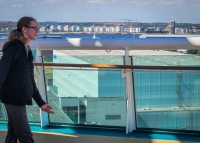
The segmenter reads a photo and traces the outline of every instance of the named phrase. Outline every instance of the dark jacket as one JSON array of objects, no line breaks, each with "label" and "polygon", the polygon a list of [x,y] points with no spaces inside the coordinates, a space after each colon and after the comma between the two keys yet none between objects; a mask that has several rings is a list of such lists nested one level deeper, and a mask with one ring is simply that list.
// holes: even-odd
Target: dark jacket
[{"label": "dark jacket", "polygon": [[12,42],[7,42],[4,46],[2,52],[3,50],[3,55],[0,61],[0,98],[2,103],[4,103],[16,105],[31,105],[32,103],[32,97],[40,107],[45,104],[45,103],[41,97],[35,83],[34,76],[33,56],[31,50],[29,50],[28,54],[28,58],[26,53],[24,44],[19,40],[15,40]]}]

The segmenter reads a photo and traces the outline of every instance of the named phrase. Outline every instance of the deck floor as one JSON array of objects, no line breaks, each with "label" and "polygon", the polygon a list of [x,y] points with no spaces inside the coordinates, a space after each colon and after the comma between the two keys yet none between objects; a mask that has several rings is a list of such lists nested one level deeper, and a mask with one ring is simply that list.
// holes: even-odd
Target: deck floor
[{"label": "deck floor", "polygon": [[[165,140],[151,139],[133,138],[115,137],[105,136],[87,135],[79,134],[75,135],[65,134],[50,133],[46,133],[42,132],[44,133],[34,133],[33,132],[34,136],[35,143],[200,143],[198,142],[185,141],[171,140]],[[0,131],[0,143],[3,143],[6,135],[6,131]]]}]

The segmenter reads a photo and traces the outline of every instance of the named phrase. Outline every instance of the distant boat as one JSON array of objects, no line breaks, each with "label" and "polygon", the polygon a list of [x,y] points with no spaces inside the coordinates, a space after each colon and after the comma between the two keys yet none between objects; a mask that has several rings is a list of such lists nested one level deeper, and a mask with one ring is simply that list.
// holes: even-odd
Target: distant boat
[{"label": "distant boat", "polygon": [[37,38],[42,39],[46,39],[59,38],[64,38],[61,36],[40,36]]},{"label": "distant boat", "polygon": [[92,38],[93,39],[101,39],[97,37],[96,38],[95,32],[94,28],[95,30],[95,26],[93,24],[93,30],[94,34]]},{"label": "distant boat", "polygon": [[94,36],[93,34],[92,39],[100,39],[98,36],[97,38],[94,32]]},{"label": "distant boat", "polygon": [[96,39],[96,37],[95,32],[92,38],[92,39]]}]

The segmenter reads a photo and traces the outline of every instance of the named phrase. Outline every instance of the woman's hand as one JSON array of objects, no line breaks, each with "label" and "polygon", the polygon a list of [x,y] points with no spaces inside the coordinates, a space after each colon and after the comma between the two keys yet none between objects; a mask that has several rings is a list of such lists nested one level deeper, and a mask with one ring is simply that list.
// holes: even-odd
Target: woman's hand
[{"label": "woman's hand", "polygon": [[41,109],[46,112],[49,113],[55,114],[53,113],[55,112],[51,111],[52,107],[50,105],[46,104],[43,104],[45,105],[41,106]]}]

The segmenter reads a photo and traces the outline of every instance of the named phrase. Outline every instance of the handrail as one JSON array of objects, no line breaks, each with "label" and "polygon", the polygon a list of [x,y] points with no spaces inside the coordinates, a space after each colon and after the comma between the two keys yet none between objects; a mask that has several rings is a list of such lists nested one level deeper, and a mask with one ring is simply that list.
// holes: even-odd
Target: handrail
[{"label": "handrail", "polygon": [[[174,49],[172,50],[179,49],[200,49],[200,36],[198,37],[197,37],[193,36],[195,37],[176,38],[172,37],[168,38],[116,38],[102,39],[72,38],[52,39],[40,39],[34,40],[30,43],[31,49],[46,50],[124,50],[125,48],[129,48],[129,50],[167,50]],[[2,47],[6,40],[4,39],[0,39],[0,49],[2,49]]]},{"label": "handrail", "polygon": [[34,63],[35,66],[46,66],[63,67],[71,67],[88,68],[104,68],[121,69],[142,69],[159,70],[200,70],[200,66],[139,66],[131,65],[133,66],[129,65],[117,65],[101,64],[70,64],[54,63]]}]

